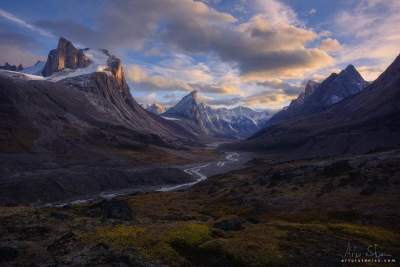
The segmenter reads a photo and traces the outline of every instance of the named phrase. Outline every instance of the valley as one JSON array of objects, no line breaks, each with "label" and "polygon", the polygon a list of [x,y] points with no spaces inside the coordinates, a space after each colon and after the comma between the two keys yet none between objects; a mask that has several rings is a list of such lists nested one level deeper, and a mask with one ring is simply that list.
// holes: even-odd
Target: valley
[{"label": "valley", "polygon": [[[352,262],[362,250],[363,259],[372,260],[370,266],[390,266],[397,261],[400,254],[400,193],[400,55],[373,82],[367,82],[352,64],[318,82],[309,79],[288,106],[273,114],[268,110],[254,110],[246,106],[214,107],[206,103],[199,91],[186,88],[183,97],[167,108],[160,104],[142,105],[134,98],[127,77],[133,72],[126,71],[121,60],[106,49],[79,48],[61,36],[56,47],[48,53],[47,61],[25,68],[7,64],[0,71],[0,267],[15,267],[116,266],[121,267],[268,267],[363,266],[362,262]],[[136,78],[145,79],[147,74],[134,72]],[[369,254],[371,246],[380,253]]]},{"label": "valley", "polygon": [[[105,199],[110,200],[117,197],[138,193],[155,192],[165,192],[187,190],[198,183],[204,181],[209,177],[214,175],[227,173],[234,170],[245,168],[250,160],[253,159],[253,153],[239,152],[225,152],[215,161],[185,165],[174,165],[165,168],[165,176],[171,177],[177,175],[174,170],[181,170],[192,178],[190,182],[185,182],[181,184],[173,185],[166,184],[164,185],[160,184],[144,185],[136,184],[133,188],[129,188],[129,185],[125,185],[123,189],[117,190],[110,190],[99,192],[94,195],[77,196],[67,201],[58,201],[51,203],[41,203],[37,205],[40,207],[63,207],[69,205],[98,202]],[[159,168],[154,171],[154,168],[146,168],[150,171],[147,172],[141,168],[142,170],[149,178],[153,176],[160,176],[161,169]],[[182,179],[182,181],[188,180],[190,179]],[[3,185],[7,181],[2,181]],[[177,180],[169,179],[175,181]]]},{"label": "valley", "polygon": [[[379,250],[388,255],[398,255],[400,238],[398,234],[399,218],[398,199],[400,151],[396,150],[355,157],[343,157],[285,162],[260,158],[251,161],[246,168],[213,176],[204,181],[184,190],[174,190],[167,192],[142,192],[84,203],[74,203],[57,207],[4,206],[0,208],[1,251],[8,249],[8,259],[3,266],[13,263],[23,264],[34,261],[39,266],[45,266],[49,264],[117,266],[121,264],[136,266],[235,266],[300,266],[339,266],[349,244],[363,251],[373,244],[377,244]],[[190,170],[200,174],[200,168]]]}]

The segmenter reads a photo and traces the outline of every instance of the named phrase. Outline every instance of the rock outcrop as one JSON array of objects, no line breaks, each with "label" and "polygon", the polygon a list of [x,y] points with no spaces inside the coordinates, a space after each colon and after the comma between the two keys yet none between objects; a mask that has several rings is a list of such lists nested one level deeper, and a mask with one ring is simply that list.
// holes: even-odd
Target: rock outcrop
[{"label": "rock outcrop", "polygon": [[83,49],[78,49],[69,41],[61,37],[59,40],[57,48],[53,50],[51,50],[48,56],[46,64],[41,74],[45,77],[49,76],[56,72],[66,69],[74,69],[87,67],[91,62],[91,60],[85,56]]}]

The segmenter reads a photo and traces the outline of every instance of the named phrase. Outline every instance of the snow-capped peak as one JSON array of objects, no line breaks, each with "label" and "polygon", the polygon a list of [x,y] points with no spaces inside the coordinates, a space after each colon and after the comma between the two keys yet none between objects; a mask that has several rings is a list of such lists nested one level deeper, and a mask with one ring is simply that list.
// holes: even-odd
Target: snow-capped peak
[{"label": "snow-capped peak", "polygon": [[97,72],[103,72],[109,75],[112,75],[112,69],[111,71],[110,61],[111,57],[106,50],[100,49],[84,49],[83,53],[90,61],[89,65],[85,67],[79,68],[74,69],[66,68],[57,72],[55,72],[46,79],[52,81],[58,81],[63,79],[92,73]]}]

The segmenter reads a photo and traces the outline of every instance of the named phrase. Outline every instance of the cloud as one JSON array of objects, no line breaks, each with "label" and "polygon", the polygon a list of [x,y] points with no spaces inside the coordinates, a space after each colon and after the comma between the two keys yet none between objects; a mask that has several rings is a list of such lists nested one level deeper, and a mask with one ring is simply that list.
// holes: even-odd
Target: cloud
[{"label": "cloud", "polygon": [[298,84],[293,84],[277,79],[273,79],[271,80],[267,80],[262,82],[258,82],[257,84],[271,89],[278,89],[282,91],[287,95],[292,96],[296,96],[304,89],[304,85]]},{"label": "cloud", "polygon": [[190,91],[197,90],[203,93],[222,94],[233,94],[240,91],[239,85],[233,83],[229,73],[218,78],[213,75],[213,71],[206,65],[202,63],[194,63],[186,57],[178,56],[178,59],[164,61],[157,65],[151,66],[129,65],[127,68],[127,77],[133,86],[134,90],[150,92],[175,91]]},{"label": "cloud", "polygon": [[0,17],[7,20],[12,22],[15,23],[21,27],[25,28],[44,36],[49,37],[54,37],[51,33],[36,26],[27,22],[20,18],[2,9],[0,9]]},{"label": "cloud", "polygon": [[367,80],[368,81],[372,81],[382,73],[382,72],[386,69],[378,66],[361,66],[356,68],[359,71],[363,78]]},{"label": "cloud", "polygon": [[213,9],[204,2],[188,0],[165,0],[129,1],[118,0],[107,3],[92,29],[66,21],[39,21],[38,25],[45,27],[58,35],[62,35],[82,42],[90,46],[101,45],[107,48],[143,49],[147,44],[161,43],[167,46],[171,51],[193,55],[214,55],[224,62],[236,67],[240,70],[241,75],[251,79],[259,75],[290,77],[299,77],[305,73],[331,63],[333,59],[324,51],[318,48],[308,48],[308,43],[314,40],[317,36],[315,32],[303,26],[292,9],[277,0],[262,1],[258,0],[248,1],[247,5],[254,9],[255,14],[247,21],[241,23],[231,14]]},{"label": "cloud", "polygon": [[203,101],[207,104],[213,106],[234,106],[240,104],[242,99],[241,97],[226,97],[224,98],[204,98]]},{"label": "cloud", "polygon": [[154,75],[149,74],[147,70],[142,67],[138,65],[130,65],[127,70],[127,76],[130,81],[134,84],[134,90],[139,90],[151,92],[158,91],[191,91],[193,88],[188,84],[182,81],[165,77],[161,75],[154,74]]},{"label": "cloud", "polygon": [[320,49],[327,52],[334,52],[342,49],[342,47],[338,40],[331,38],[327,38],[323,40],[322,40],[320,44]]},{"label": "cloud", "polygon": [[308,13],[309,15],[313,15],[317,13],[317,10],[315,8],[311,8],[313,9],[310,9]]},{"label": "cloud", "polygon": [[286,105],[292,100],[296,97],[290,96],[279,90],[267,90],[269,91],[265,91],[252,95],[251,95],[242,99],[241,102],[246,105],[251,106],[255,108],[263,108],[267,107],[271,109],[278,109]]},{"label": "cloud", "polygon": [[153,38],[157,38],[157,34],[171,27],[175,24],[179,25],[187,21],[192,21],[192,23],[200,23],[206,21],[210,24],[216,25],[216,24],[236,21],[230,14],[220,12],[208,7],[206,3],[188,0],[148,0],[144,1],[138,0],[129,1],[121,0],[116,0],[111,2],[106,2],[102,11],[97,18],[95,27],[91,28],[68,21],[54,21],[42,20],[37,22],[37,24],[50,30],[56,34],[65,36],[71,39],[80,41],[90,46],[101,45],[107,48],[121,47],[138,49],[143,47],[147,40]]},{"label": "cloud", "polygon": [[[382,69],[393,61],[400,51],[400,33],[395,25],[400,25],[400,1],[394,0],[366,0],[361,1],[352,8],[348,10],[344,10],[336,15],[334,22],[336,32],[340,36],[345,38],[349,41],[342,43],[343,47],[337,57],[337,63],[346,63],[360,61],[364,66],[367,61],[369,65],[373,65]],[[376,78],[379,73],[375,73],[374,77],[370,74],[370,78]]]}]

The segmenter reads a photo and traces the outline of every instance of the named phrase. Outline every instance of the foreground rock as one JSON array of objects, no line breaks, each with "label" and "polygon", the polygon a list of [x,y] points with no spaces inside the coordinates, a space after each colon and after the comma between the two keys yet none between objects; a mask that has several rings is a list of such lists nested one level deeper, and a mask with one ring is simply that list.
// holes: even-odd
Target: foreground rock
[{"label": "foreground rock", "polygon": [[389,256],[379,256],[379,260],[397,260],[400,253],[400,211],[398,204],[400,197],[400,151],[392,151],[356,156],[283,162],[260,157],[245,169],[212,177],[187,191],[156,193],[142,193],[94,203],[71,205],[59,208],[0,207],[0,248],[11,253],[0,266],[177,266],[226,266],[249,267],[272,266],[306,267],[323,266],[333,267],[341,266],[349,244],[364,253],[372,245]]}]

